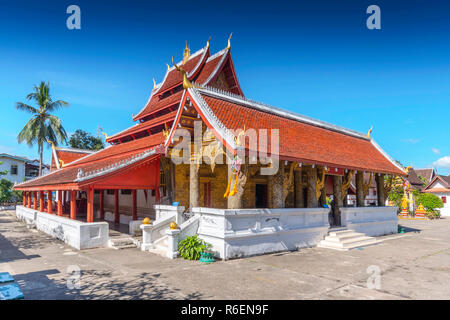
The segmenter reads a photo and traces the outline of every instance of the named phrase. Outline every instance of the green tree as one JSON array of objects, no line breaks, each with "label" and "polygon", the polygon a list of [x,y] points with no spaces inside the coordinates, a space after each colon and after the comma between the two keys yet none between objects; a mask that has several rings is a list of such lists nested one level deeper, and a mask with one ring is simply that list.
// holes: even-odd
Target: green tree
[{"label": "green tree", "polygon": [[[4,170],[6,171],[0,171],[0,176],[5,175],[8,173],[8,170]],[[0,160],[0,165],[3,164],[2,160],[1,162]]]},{"label": "green tree", "polygon": [[0,182],[0,203],[2,203],[10,201],[11,198],[13,194],[12,195],[12,191],[13,183],[6,179],[1,179]]},{"label": "green tree", "polygon": [[39,161],[39,175],[42,175],[42,168],[43,146],[50,141],[57,145],[60,143],[67,141],[67,134],[61,123],[61,120],[57,117],[51,114],[53,112],[70,104],[62,100],[53,101],[51,97],[49,83],[41,82],[39,86],[34,86],[34,91],[26,96],[26,100],[33,100],[37,104],[37,108],[21,102],[16,102],[16,108],[19,110],[25,111],[32,114],[32,118],[27,123],[18,136],[18,142],[21,143],[25,141],[31,148],[35,143],[38,145]]},{"label": "green tree", "polygon": [[75,131],[75,133],[70,136],[69,143],[70,147],[75,148],[83,149],[94,150],[96,151],[104,148],[104,144],[101,138],[97,137],[94,136],[80,129],[79,129]]},{"label": "green tree", "polygon": [[443,206],[443,202],[440,197],[430,193],[421,193],[417,195],[416,201],[419,205],[421,203],[425,208],[427,212],[435,212],[437,208],[442,208]]}]

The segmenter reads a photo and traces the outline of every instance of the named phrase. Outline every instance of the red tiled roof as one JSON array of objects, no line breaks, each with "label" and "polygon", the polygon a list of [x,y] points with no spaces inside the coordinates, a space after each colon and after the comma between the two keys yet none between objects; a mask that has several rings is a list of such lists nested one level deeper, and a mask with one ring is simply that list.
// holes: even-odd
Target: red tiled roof
[{"label": "red tiled roof", "polygon": [[140,132],[145,131],[156,126],[173,121],[177,113],[177,110],[171,112],[155,118],[142,123],[139,123],[127,129],[112,136],[108,137],[107,142],[111,142],[119,139],[123,137],[129,136]]},{"label": "red tiled roof", "polygon": [[[211,74],[217,67],[223,56],[223,54],[221,54],[206,62],[195,81],[195,82],[199,84],[207,85],[209,84],[205,82]],[[227,51],[223,53],[225,54],[229,51]]]},{"label": "red tiled roof", "polygon": [[180,101],[183,93],[183,90],[162,99],[158,96],[153,96],[147,104],[144,110],[140,113],[139,118],[140,119],[144,118],[149,115],[156,112],[161,110],[169,106],[179,104]]},{"label": "red tiled roof", "polygon": [[417,175],[421,175],[420,176],[425,178],[427,182],[430,182],[433,177],[434,179],[434,169],[430,168],[428,169],[414,169]]},{"label": "red tiled roof", "polygon": [[[236,130],[245,128],[258,130],[267,128],[269,138],[271,129],[279,129],[279,154],[281,158],[296,160],[300,162],[321,164],[352,169],[383,173],[390,173],[404,175],[404,173],[382,154],[370,140],[335,131],[266,112],[249,107],[245,102],[241,103],[231,102],[219,96],[201,94],[202,97],[217,118],[226,128]],[[267,150],[270,151],[270,138]]]},{"label": "red tiled roof", "polygon": [[[66,165],[72,162],[88,155],[92,153],[91,151],[87,150],[74,149],[66,148],[62,149],[56,148],[55,150],[58,160],[62,160],[63,164]],[[52,152],[51,169],[52,170],[53,170],[57,169],[57,165],[56,165],[54,157]]]},{"label": "red tiled roof", "polygon": [[161,132],[157,134],[140,139],[108,147],[85,157],[79,159],[58,170],[53,171],[49,174],[20,184],[14,187],[19,190],[34,187],[40,187],[48,185],[55,185],[74,184],[77,177],[78,171],[80,169],[84,172],[91,172],[96,170],[103,169],[109,166],[131,158],[131,157],[141,153],[163,143],[164,138]]}]

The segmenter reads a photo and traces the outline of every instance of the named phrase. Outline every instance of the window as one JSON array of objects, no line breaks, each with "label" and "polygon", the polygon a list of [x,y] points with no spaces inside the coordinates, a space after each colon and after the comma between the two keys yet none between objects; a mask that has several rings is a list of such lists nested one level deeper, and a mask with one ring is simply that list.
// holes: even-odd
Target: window
[{"label": "window", "polygon": [[132,191],[128,189],[123,189],[125,190],[121,190],[121,194],[125,195],[129,195],[133,192]]},{"label": "window", "polygon": [[18,173],[18,166],[16,165],[11,165],[11,175],[17,175]]},{"label": "window", "polygon": [[446,203],[446,196],[442,196],[441,198],[444,204]]},{"label": "window", "polygon": [[114,195],[115,194],[115,190],[107,190],[107,194],[110,195]]}]

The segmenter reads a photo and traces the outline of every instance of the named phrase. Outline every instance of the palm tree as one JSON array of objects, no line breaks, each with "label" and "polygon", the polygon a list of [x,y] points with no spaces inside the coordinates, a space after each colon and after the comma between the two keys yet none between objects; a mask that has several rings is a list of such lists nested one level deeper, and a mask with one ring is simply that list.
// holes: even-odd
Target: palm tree
[{"label": "palm tree", "polygon": [[56,145],[60,142],[67,142],[67,135],[65,130],[62,126],[59,118],[50,113],[69,105],[67,102],[61,100],[53,101],[51,100],[49,84],[42,81],[39,86],[34,86],[34,91],[26,96],[27,100],[34,100],[39,108],[33,107],[27,104],[20,102],[16,102],[16,108],[30,113],[33,115],[19,134],[17,138],[19,143],[26,142],[30,147],[37,143],[40,158],[39,167],[39,175],[42,175],[42,165],[43,149],[44,143],[52,142]]}]

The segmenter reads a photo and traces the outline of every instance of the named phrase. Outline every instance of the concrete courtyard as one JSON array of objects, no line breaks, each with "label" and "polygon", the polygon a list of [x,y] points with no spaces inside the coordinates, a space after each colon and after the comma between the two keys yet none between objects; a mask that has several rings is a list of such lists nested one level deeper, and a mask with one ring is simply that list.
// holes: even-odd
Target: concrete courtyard
[{"label": "concrete courtyard", "polygon": [[[11,272],[27,299],[396,299],[450,299],[450,218],[428,221],[401,220],[399,224],[405,227],[406,233],[382,237],[383,242],[374,246],[343,252],[317,248],[302,249],[298,251],[266,255],[227,261],[218,261],[209,265],[180,259],[172,260],[137,249],[116,250],[107,248],[78,251],[38,231],[27,229],[24,223],[18,221],[12,211],[0,211],[0,272]],[[72,270],[81,270],[78,274]],[[382,273],[377,277],[378,270]]]}]

